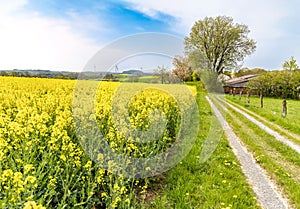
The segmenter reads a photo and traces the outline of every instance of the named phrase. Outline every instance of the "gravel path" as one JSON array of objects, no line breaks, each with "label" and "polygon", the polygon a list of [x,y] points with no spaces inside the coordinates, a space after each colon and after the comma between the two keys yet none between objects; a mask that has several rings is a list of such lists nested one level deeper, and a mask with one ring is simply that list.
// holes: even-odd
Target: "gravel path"
[{"label": "gravel path", "polygon": [[242,170],[257,196],[259,202],[263,208],[268,209],[282,209],[288,208],[288,205],[284,198],[276,191],[276,187],[274,185],[267,176],[264,171],[255,161],[253,157],[242,144],[239,138],[235,134],[226,121],[220,112],[208,97],[206,97],[209,103],[216,116],[220,122],[227,136],[230,145],[234,153],[238,159],[241,165]]},{"label": "gravel path", "polygon": [[267,126],[265,125],[261,122],[257,120],[253,117],[236,107],[228,103],[227,104],[228,106],[244,116],[252,122],[258,126],[263,130],[273,136],[279,141],[283,143],[288,146],[294,150],[298,153],[300,154],[300,147],[296,144],[293,142],[288,140],[277,132],[273,130]]}]

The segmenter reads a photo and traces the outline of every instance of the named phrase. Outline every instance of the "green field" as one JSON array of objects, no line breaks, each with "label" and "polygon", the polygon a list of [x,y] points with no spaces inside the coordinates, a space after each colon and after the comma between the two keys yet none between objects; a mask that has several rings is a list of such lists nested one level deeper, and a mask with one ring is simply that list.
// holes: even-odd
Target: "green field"
[{"label": "green field", "polygon": [[117,78],[120,82],[134,82],[151,83],[159,83],[161,82],[159,78],[160,77],[150,75],[144,76],[139,76],[128,74],[119,74],[118,73]]},{"label": "green field", "polygon": [[287,109],[288,113],[286,118],[283,118],[281,114],[282,112],[282,99],[270,98],[265,97],[264,100],[264,107],[260,109],[260,102],[259,97],[252,96],[251,99],[250,104],[247,103],[247,99],[244,95],[241,100],[240,100],[238,96],[233,97],[229,95],[226,97],[229,101],[233,101],[235,103],[240,105],[265,118],[270,121],[283,127],[288,130],[300,135],[300,101],[298,100],[287,100]]}]

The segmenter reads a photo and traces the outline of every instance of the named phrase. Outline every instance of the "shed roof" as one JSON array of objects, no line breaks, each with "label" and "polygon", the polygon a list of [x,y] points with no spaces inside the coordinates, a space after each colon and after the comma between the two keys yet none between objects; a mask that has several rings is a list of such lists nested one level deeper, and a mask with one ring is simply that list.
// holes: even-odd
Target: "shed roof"
[{"label": "shed roof", "polygon": [[245,84],[249,82],[249,80],[251,80],[253,78],[258,76],[258,74],[250,74],[252,75],[247,75],[236,78],[231,79],[225,82],[225,86],[234,87],[245,87]]}]

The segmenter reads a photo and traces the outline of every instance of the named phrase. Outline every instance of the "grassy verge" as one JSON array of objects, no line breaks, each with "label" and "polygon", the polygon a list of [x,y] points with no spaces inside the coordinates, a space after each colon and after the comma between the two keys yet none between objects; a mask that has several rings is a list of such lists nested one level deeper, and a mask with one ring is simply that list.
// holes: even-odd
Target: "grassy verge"
[{"label": "grassy verge", "polygon": [[[205,163],[199,164],[199,158],[202,147],[211,126],[211,122],[214,117],[209,106],[205,98],[205,92],[198,87],[197,101],[199,106],[199,112],[201,120],[199,134],[196,143],[188,155],[183,161],[170,171],[164,175],[160,182],[152,185],[152,192],[146,204],[145,208],[181,208],[179,209],[191,208],[260,208],[256,201],[255,195],[246,181],[239,164],[232,151],[224,135],[222,136],[216,149],[210,158]],[[218,128],[221,129],[220,125]]]},{"label": "grassy verge", "polygon": [[236,103],[229,100],[227,100],[228,103],[236,107],[245,112],[249,115],[253,117],[257,120],[261,122],[267,126],[274,130],[283,136],[287,139],[294,142],[296,144],[300,145],[300,135],[297,134],[288,130],[277,124],[268,120],[268,119],[255,113],[248,109]]},{"label": "grassy verge", "polygon": [[287,100],[287,104],[288,112],[286,119],[281,116],[282,106],[282,101],[281,99],[269,98],[264,98],[264,107],[260,109],[259,102],[259,98],[257,97],[251,97],[251,103],[247,104],[246,97],[242,97],[240,101],[238,96],[233,97],[228,95],[227,94],[226,98],[231,101],[244,107],[250,110],[276,124],[279,125],[288,130],[299,135],[300,135],[300,101],[296,100]]},{"label": "grassy verge", "polygon": [[300,206],[300,176],[299,178],[300,170],[300,155],[290,148],[281,143],[265,132],[261,130],[258,126],[254,124],[240,114],[227,107],[230,113],[226,115],[227,121],[233,129],[236,134],[243,142],[246,146],[248,150],[252,152],[256,160],[268,173],[278,186],[282,189],[284,194],[290,199],[292,204],[298,209]]}]

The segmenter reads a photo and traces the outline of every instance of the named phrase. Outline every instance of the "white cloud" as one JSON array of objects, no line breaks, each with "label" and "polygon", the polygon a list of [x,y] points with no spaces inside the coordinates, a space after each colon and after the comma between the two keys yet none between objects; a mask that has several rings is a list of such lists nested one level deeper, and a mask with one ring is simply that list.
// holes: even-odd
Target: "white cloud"
[{"label": "white cloud", "polygon": [[0,6],[1,4],[0,10],[1,14],[14,12],[15,11],[26,5],[28,1],[26,0],[12,0],[8,1],[4,0],[0,0]]},{"label": "white cloud", "polygon": [[131,3],[133,8],[142,12],[152,17],[155,17],[157,12],[165,13],[178,18],[181,30],[184,29],[187,33],[194,22],[207,16],[228,15],[233,17],[237,21],[241,21],[248,25],[252,25],[256,27],[260,27],[258,31],[264,30],[265,32],[269,28],[279,19],[284,16],[283,12],[286,13],[284,3],[286,2],[276,1],[264,1],[254,0],[250,1],[230,0],[215,0],[205,1],[189,0],[185,1],[179,0],[175,0],[171,1],[167,0],[154,1],[142,0],[137,1],[133,0],[125,0]]},{"label": "white cloud", "polygon": [[100,45],[84,35],[86,30],[90,29],[92,23],[85,25],[81,23],[81,27],[70,21],[56,18],[49,18],[43,17],[37,13],[20,12],[22,7],[27,3],[23,0],[14,0],[12,1],[0,2],[0,69],[11,69],[15,68],[24,69],[43,69],[66,70],[73,70],[80,71],[84,66],[90,57],[99,50]]},{"label": "white cloud", "polygon": [[[285,32],[279,24],[282,19],[289,15],[290,8],[294,6],[296,7],[300,5],[289,4],[285,1],[277,0],[267,0],[263,1],[257,0],[248,1],[234,0],[212,0],[208,1],[188,0],[184,1],[180,0],[172,0],[174,1],[164,0],[157,1],[141,0],[137,1],[133,0],[124,0],[131,4],[131,8],[144,13],[149,16],[154,17],[160,12],[176,17],[178,21],[176,25],[171,25],[175,31],[185,35],[188,35],[194,22],[207,16],[227,15],[233,17],[234,21],[248,25],[251,31],[250,36],[257,41],[257,54],[261,56],[267,56],[271,59],[270,54],[274,52],[274,45],[280,40],[285,38]],[[258,60],[256,55],[249,57],[245,64],[249,63],[253,68],[255,64],[262,67],[268,67],[262,58]],[[272,67],[279,67],[277,63],[268,63]],[[279,48],[277,53],[280,53]]]}]

